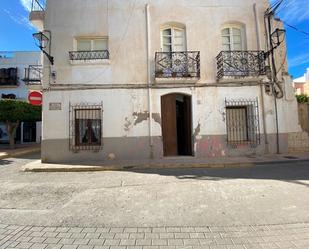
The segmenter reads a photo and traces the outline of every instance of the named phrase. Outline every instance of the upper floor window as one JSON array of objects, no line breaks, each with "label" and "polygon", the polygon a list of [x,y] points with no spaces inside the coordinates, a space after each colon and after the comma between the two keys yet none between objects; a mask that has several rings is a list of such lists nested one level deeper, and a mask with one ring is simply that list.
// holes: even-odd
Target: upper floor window
[{"label": "upper floor window", "polygon": [[81,39],[77,39],[77,51],[95,51],[108,50],[108,40],[105,38],[94,38],[90,39],[86,38],[79,38]]},{"label": "upper floor window", "polygon": [[184,28],[172,27],[168,27],[166,28],[161,30],[162,51],[163,52],[179,52],[186,51],[186,39],[185,30]]},{"label": "upper floor window", "polygon": [[87,62],[100,61],[104,60],[109,59],[108,43],[108,39],[106,38],[101,37],[97,38],[76,38],[75,49],[77,51],[73,51],[69,52],[70,59],[71,63],[80,62],[78,61]]},{"label": "upper floor window", "polygon": [[222,39],[222,47],[224,51],[240,51],[245,50],[245,33],[243,28],[242,27],[230,26],[232,27],[227,27],[223,29],[221,33]]}]

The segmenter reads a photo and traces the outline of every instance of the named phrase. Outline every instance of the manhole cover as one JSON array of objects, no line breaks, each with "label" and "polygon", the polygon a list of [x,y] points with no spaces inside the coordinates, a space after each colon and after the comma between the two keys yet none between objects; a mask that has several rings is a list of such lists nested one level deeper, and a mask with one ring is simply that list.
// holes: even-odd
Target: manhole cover
[{"label": "manhole cover", "polygon": [[298,159],[298,157],[290,156],[285,156],[284,158],[293,160]]}]

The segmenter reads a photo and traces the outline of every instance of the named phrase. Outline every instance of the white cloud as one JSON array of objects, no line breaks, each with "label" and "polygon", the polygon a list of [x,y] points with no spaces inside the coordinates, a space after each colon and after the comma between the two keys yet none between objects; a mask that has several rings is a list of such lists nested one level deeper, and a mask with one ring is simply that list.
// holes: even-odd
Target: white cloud
[{"label": "white cloud", "polygon": [[20,2],[25,9],[26,11],[30,12],[31,10],[31,8],[32,0],[20,0]]},{"label": "white cloud", "polygon": [[290,67],[294,67],[308,63],[309,63],[309,53],[306,53],[292,58],[290,59],[289,60],[289,65]]}]

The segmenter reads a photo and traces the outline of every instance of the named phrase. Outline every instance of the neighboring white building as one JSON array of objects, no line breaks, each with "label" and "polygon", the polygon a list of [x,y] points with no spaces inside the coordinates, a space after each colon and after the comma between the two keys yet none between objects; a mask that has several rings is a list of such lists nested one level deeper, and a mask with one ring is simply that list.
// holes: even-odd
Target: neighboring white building
[{"label": "neighboring white building", "polygon": [[[73,1],[47,0],[46,7],[37,5],[38,0],[34,0],[34,8],[30,15],[30,20],[44,31],[50,42],[45,51],[55,58],[53,66],[45,56],[44,69],[43,92],[44,97],[43,114],[42,162],[88,162],[92,160],[105,162],[111,159],[137,159],[160,158],[168,156],[182,156],[206,157],[277,153],[277,130],[274,98],[269,89],[270,84],[266,74],[268,70],[268,60],[264,60],[264,51],[268,50],[265,39],[264,12],[269,6],[267,0],[166,0],[162,1],[140,0],[77,0]],[[301,131],[298,124],[297,105],[284,57],[285,49],[284,43],[276,50],[275,57],[280,69],[278,73],[279,86],[283,93],[283,98],[277,99],[280,152],[288,152],[297,146],[297,137]],[[278,21],[272,20],[274,26],[282,26]]]},{"label": "neighboring white building", "polygon": [[307,68],[307,70],[304,76],[294,79],[293,82],[294,87],[296,94],[307,94],[309,97],[309,68]]},{"label": "neighboring white building", "polygon": [[[29,51],[0,52],[0,99],[14,99],[28,101],[29,87],[28,83],[36,83],[39,87],[41,84],[41,78],[40,74],[42,65],[41,52]],[[19,129],[17,130],[16,139],[16,143],[40,143],[41,139],[41,122],[22,122]],[[6,126],[4,123],[0,123],[0,143],[8,143],[8,138]]]}]

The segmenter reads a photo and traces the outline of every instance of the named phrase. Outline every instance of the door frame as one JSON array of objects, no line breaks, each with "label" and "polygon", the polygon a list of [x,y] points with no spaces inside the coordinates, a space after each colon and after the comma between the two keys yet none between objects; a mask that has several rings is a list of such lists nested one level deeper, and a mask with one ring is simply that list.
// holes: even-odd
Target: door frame
[{"label": "door frame", "polygon": [[[163,150],[163,157],[170,157],[170,156],[165,154],[165,147],[164,132],[165,134],[164,127],[164,115],[162,103],[163,103],[163,98],[169,96],[173,96],[181,95],[185,97],[189,98],[190,107],[190,113],[187,115],[189,115],[190,123],[189,131],[190,135],[190,150],[191,152],[189,156],[195,157],[194,145],[193,128],[193,107],[192,103],[193,103],[192,99],[192,95],[186,93],[178,92],[172,92],[160,96],[161,119],[162,121],[161,127],[161,131]],[[176,109],[175,111],[175,117],[174,117],[176,121],[177,122]],[[185,155],[173,155],[176,156],[187,156]],[[175,107],[176,105],[176,98],[175,100]],[[177,128],[176,126],[176,130],[177,132]],[[177,127],[177,123],[176,124]]]}]

